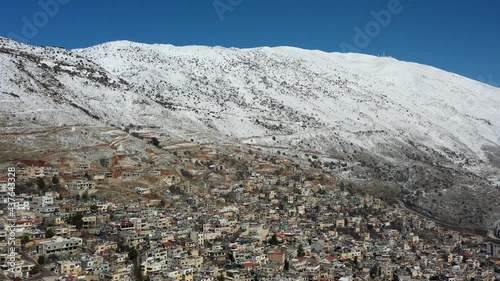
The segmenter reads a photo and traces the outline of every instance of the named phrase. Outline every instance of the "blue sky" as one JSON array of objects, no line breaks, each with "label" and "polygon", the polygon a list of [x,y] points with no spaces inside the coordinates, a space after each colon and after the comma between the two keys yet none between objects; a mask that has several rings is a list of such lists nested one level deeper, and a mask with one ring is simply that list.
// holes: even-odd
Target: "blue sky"
[{"label": "blue sky", "polygon": [[[500,1],[494,0],[136,0],[3,0],[0,5],[0,36],[9,37],[32,44],[78,48],[121,39],[147,43],[166,43],[176,45],[218,45],[232,47],[280,46],[284,45],[335,52],[349,50],[373,55],[384,54],[403,60],[427,64],[494,85],[500,86]],[[35,29],[25,27],[32,24]],[[375,14],[380,15],[377,22]]]}]

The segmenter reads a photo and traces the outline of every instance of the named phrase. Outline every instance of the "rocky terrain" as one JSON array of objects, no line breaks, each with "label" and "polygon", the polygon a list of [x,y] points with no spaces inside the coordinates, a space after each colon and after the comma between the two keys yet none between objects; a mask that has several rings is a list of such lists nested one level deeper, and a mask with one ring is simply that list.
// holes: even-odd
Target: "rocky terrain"
[{"label": "rocky terrain", "polygon": [[84,49],[70,50],[54,47],[34,47],[0,37],[0,160],[6,163],[14,159],[41,158],[53,153],[78,153],[83,149],[112,153],[107,147],[126,141],[135,143],[123,149],[136,149],[137,144],[129,133],[136,131],[147,132],[161,139],[174,138],[204,142],[242,144],[274,152],[278,150],[299,163],[325,169],[360,192],[376,194],[388,200],[400,199],[407,206],[446,223],[487,229],[500,219],[500,89],[431,67],[397,60],[393,58],[305,50],[287,47],[246,49],[194,46],[148,45],[124,41],[112,42]]}]

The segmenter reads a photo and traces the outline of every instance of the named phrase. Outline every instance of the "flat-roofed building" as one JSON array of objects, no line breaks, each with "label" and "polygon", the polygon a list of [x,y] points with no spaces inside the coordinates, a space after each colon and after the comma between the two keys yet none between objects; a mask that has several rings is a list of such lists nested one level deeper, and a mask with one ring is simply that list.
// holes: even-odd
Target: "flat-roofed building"
[{"label": "flat-roofed building", "polygon": [[83,244],[83,239],[78,237],[74,237],[66,238],[60,236],[56,236],[49,241],[44,242],[40,242],[37,246],[37,253],[40,255],[46,255],[62,253],[71,251],[79,249]]}]

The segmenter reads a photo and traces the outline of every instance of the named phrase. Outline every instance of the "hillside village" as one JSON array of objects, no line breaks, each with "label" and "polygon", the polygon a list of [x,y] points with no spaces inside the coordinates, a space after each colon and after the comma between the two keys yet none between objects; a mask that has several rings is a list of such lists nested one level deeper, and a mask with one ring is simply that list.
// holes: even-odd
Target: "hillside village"
[{"label": "hillside village", "polygon": [[[13,164],[16,168],[16,188],[15,205],[9,205],[7,177],[0,177],[0,198],[3,208],[0,235],[0,280],[14,278],[49,281],[56,280],[180,280],[191,281],[240,280],[345,280],[500,280],[500,246],[490,237],[446,228],[405,208],[400,202],[390,200],[383,194],[369,194],[353,189],[350,182],[345,182],[320,168],[296,163],[291,156],[277,150],[267,151],[249,146],[240,147],[203,144],[192,141],[161,144],[164,154],[149,153],[150,157],[138,165],[125,153],[117,153],[111,157],[88,161],[62,157],[46,160],[20,160]],[[7,243],[11,232],[15,230],[16,264],[13,274],[8,265]],[[157,138],[140,136],[154,146],[160,147]],[[9,208],[15,209],[14,226],[10,227]],[[160,160],[165,154],[172,158],[168,163]],[[308,158],[312,164],[318,157],[310,153]]]}]

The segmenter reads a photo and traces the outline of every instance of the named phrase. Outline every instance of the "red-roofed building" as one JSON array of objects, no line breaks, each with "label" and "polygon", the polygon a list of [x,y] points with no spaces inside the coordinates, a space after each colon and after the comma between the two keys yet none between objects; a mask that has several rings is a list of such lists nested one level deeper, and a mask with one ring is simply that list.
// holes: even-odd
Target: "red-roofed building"
[{"label": "red-roofed building", "polygon": [[0,191],[7,191],[8,182],[8,178],[6,177],[0,177]]},{"label": "red-roofed building", "polygon": [[166,176],[166,175],[170,175],[173,173],[171,171],[165,170],[160,170],[160,174]]},{"label": "red-roofed building", "polygon": [[130,220],[123,220],[120,225],[120,227],[122,230],[127,229],[133,229],[134,225]]},{"label": "red-roofed building", "polygon": [[251,268],[260,266],[260,264],[259,263],[251,262],[246,262],[242,263],[242,266],[246,269],[251,269]]},{"label": "red-roofed building", "polygon": [[282,252],[276,251],[272,251],[267,254],[267,255],[269,262],[274,262],[282,264],[284,264],[285,260],[285,254]]},{"label": "red-roofed building", "polygon": [[32,226],[36,224],[40,224],[41,221],[38,219],[33,219],[29,220],[18,220],[15,222],[16,226],[25,227]]},{"label": "red-roofed building", "polygon": [[46,161],[40,160],[21,160],[20,162],[27,166],[43,167],[48,166],[48,163]]},{"label": "red-roofed building", "polygon": [[169,241],[166,241],[162,243],[162,246],[165,248],[171,247],[173,244],[173,243]]}]

